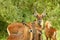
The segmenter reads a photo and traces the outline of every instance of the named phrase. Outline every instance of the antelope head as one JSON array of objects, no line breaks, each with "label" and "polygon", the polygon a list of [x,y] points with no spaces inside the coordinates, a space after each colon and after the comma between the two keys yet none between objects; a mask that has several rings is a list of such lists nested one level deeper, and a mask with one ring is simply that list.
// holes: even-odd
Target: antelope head
[{"label": "antelope head", "polygon": [[34,14],[34,15],[37,19],[38,24],[41,25],[43,24],[43,19],[46,15],[46,11],[45,13],[46,10],[44,10],[42,14],[39,14],[36,10]]},{"label": "antelope head", "polygon": [[46,21],[45,23],[45,27],[48,28],[50,28],[52,26],[50,21]]}]

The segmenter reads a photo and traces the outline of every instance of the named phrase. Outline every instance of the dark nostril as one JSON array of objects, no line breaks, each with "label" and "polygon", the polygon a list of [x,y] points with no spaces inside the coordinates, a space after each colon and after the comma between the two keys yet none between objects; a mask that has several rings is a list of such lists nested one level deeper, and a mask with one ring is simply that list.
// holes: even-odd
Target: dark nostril
[{"label": "dark nostril", "polygon": [[41,20],[38,21],[41,22]]}]

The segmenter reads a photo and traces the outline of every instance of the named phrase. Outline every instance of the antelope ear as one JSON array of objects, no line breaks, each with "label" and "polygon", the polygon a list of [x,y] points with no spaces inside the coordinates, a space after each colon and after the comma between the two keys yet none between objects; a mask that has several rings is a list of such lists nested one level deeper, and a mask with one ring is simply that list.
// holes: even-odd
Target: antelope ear
[{"label": "antelope ear", "polygon": [[42,17],[45,17],[47,15],[46,10],[47,9],[45,9],[42,14]]},{"label": "antelope ear", "polygon": [[38,14],[36,13],[34,13],[35,18]]},{"label": "antelope ear", "polygon": [[47,14],[45,12],[43,15],[42,13],[42,17],[46,17]]},{"label": "antelope ear", "polygon": [[34,13],[35,18],[37,15],[38,17],[38,12],[36,10]]}]

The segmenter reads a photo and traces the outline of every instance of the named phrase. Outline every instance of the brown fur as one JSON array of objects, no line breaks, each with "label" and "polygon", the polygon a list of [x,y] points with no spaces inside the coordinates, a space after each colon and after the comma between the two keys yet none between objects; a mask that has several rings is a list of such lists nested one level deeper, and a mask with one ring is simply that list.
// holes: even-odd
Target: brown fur
[{"label": "brown fur", "polygon": [[[21,40],[24,39],[24,40],[29,40],[31,37],[30,37],[31,34],[30,33],[29,31],[30,30],[30,27],[27,27],[21,23],[12,23],[12,24],[8,25],[8,27],[7,28],[8,30],[7,31],[9,31],[10,35],[8,36],[8,40],[18,40],[18,39]],[[20,39],[21,36],[19,36],[19,35],[22,35],[23,36],[24,35],[24,37],[22,39]],[[14,39],[14,36],[17,37]],[[23,33],[21,34],[21,33]],[[15,34],[15,35],[14,35]],[[19,34],[19,35],[18,35]],[[12,38],[12,39],[11,39]]]},{"label": "brown fur", "polygon": [[49,37],[51,39],[49,40],[53,39],[51,40],[56,40],[56,29],[50,26],[52,24],[48,21],[46,21],[45,24],[45,30],[46,40],[48,40]]},{"label": "brown fur", "polygon": [[35,36],[35,40],[42,40],[42,36],[41,38],[42,34],[41,31],[42,33],[42,29],[40,25],[39,26],[36,20],[34,23],[34,25],[36,32]]},{"label": "brown fur", "polygon": [[[17,34],[20,28],[21,29],[20,31],[22,31],[24,29],[24,25],[22,23],[13,23],[8,25],[8,27],[7,27],[7,32],[8,32],[8,34],[10,35],[10,34]],[[22,28],[22,29],[21,29]]]},{"label": "brown fur", "polygon": [[41,14],[41,15],[36,12],[34,15],[36,16],[37,20],[35,22],[35,28],[37,32],[36,33],[36,40],[42,40],[42,36],[43,24],[43,17],[45,17],[45,14]]},{"label": "brown fur", "polygon": [[[9,25],[8,24],[7,31],[9,35],[7,40],[43,40],[41,38],[41,33],[39,32],[42,32],[42,26],[44,25],[39,25],[38,23],[40,19],[41,21],[43,16],[42,15],[38,15],[36,16],[37,18],[37,22],[35,22],[35,24],[33,25],[35,25],[33,29],[32,23],[28,23],[25,25],[22,24],[24,23],[13,23]],[[34,31],[35,28],[36,33],[33,32],[29,32],[29,31],[31,29]],[[21,36],[19,36],[20,34],[24,37],[21,39]],[[24,34],[21,34],[22,32]],[[42,22],[42,24],[43,24],[43,23]],[[25,28],[25,26],[26,26],[26,27]],[[27,28],[27,26],[28,26],[28,27]],[[14,36],[14,34],[15,34],[15,35]],[[34,37],[34,35],[35,35],[35,36]]]}]

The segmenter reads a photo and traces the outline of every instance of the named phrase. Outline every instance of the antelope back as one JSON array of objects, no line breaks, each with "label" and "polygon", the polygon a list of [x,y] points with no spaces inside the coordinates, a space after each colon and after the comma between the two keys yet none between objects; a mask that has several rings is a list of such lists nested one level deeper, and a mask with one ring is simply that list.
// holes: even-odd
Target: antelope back
[{"label": "antelope back", "polygon": [[[32,40],[33,36],[33,34],[34,33],[30,32],[31,27],[30,22],[27,28],[27,26],[20,23],[15,23],[13,24],[8,25],[8,28],[7,28],[10,33],[9,38],[8,36],[8,40],[28,40]],[[22,34],[23,37],[21,37]],[[22,38],[23,39],[21,39],[21,38]]]},{"label": "antelope back", "polygon": [[19,29],[21,29],[20,32],[23,28],[24,30],[24,25],[21,23],[11,23],[13,24],[9,24],[7,28],[7,31],[9,35],[12,34],[17,34]]}]

